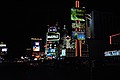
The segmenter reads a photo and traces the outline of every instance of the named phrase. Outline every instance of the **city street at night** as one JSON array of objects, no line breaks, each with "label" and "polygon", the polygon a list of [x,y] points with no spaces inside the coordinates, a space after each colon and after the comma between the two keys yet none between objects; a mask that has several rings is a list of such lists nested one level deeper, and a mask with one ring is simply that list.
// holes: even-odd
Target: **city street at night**
[{"label": "city street at night", "polygon": [[119,73],[118,73],[120,70],[120,65],[110,65],[106,64],[99,66],[94,66],[91,68],[87,66],[89,65],[84,64],[72,63],[72,62],[70,63],[69,61],[65,63],[65,62],[60,61],[56,62],[52,63],[54,62],[47,61],[49,62],[45,62],[39,63],[39,62],[31,64],[29,63],[6,63],[0,64],[0,78],[3,80],[42,80],[40,79],[49,80],[47,79],[52,80],[62,80],[60,79],[66,80],[70,79],[75,80],[98,80],[113,79],[111,78],[115,79],[119,78]]},{"label": "city street at night", "polygon": [[58,1],[52,0],[46,0],[32,1],[28,0],[22,1],[13,1],[9,0],[11,1],[6,1],[2,2],[3,6],[2,7],[1,23],[0,40],[0,80],[70,80],[68,79],[75,80],[107,80],[111,79],[114,80],[118,80],[120,76],[119,77],[120,67],[120,24],[119,19],[120,21],[120,13],[119,8],[118,1],[113,1],[97,0],[57,0]]}]

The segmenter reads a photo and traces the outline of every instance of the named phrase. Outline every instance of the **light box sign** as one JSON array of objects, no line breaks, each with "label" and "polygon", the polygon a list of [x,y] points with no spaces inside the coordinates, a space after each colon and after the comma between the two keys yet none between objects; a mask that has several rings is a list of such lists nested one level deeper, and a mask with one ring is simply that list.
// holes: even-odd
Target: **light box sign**
[{"label": "light box sign", "polygon": [[49,49],[48,52],[53,53],[55,53],[55,49]]},{"label": "light box sign", "polygon": [[106,51],[104,52],[104,56],[120,56],[120,50],[115,50],[111,51]]},{"label": "light box sign", "polygon": [[80,32],[72,31],[72,35],[74,39],[83,40],[85,40],[85,33],[84,32]]},{"label": "light box sign", "polygon": [[72,23],[72,28],[80,28],[80,24],[76,23]]},{"label": "light box sign", "polygon": [[56,41],[60,39],[60,33],[47,33],[46,37],[47,35],[47,41]]},{"label": "light box sign", "polygon": [[2,52],[7,52],[7,48],[2,48]]},{"label": "light box sign", "polygon": [[84,15],[85,11],[86,10],[79,9],[71,8],[71,20],[76,20],[85,21]]},{"label": "light box sign", "polygon": [[6,44],[0,44],[0,47],[6,47]]},{"label": "light box sign", "polygon": [[54,26],[53,26],[49,28],[49,32],[57,32],[57,28]]},{"label": "light box sign", "polygon": [[80,32],[79,34],[78,32],[77,39],[80,40],[85,40],[85,36],[84,32]]},{"label": "light box sign", "polygon": [[75,39],[77,39],[78,32],[74,31],[72,31],[72,37]]},{"label": "light box sign", "polygon": [[34,42],[33,49],[33,51],[40,51],[40,42]]},{"label": "light box sign", "polygon": [[66,49],[62,49],[62,54],[59,56],[66,56]]}]

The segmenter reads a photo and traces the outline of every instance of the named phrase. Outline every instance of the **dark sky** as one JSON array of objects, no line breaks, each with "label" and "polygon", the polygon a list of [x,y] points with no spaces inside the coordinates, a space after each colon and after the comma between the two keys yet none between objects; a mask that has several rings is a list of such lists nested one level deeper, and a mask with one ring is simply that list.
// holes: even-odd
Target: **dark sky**
[{"label": "dark sky", "polygon": [[[28,0],[20,1],[22,0],[16,1],[3,1],[2,5],[1,9],[2,7],[1,14],[2,12],[1,19],[1,29],[2,27],[0,34],[0,41],[2,41],[8,43],[8,46],[14,50],[15,49],[21,50],[20,49],[22,45],[23,48],[31,46],[30,45],[30,37],[41,37],[45,36],[47,29],[46,25],[49,24],[51,25],[54,24],[57,20],[62,27],[64,25],[62,24],[70,25],[69,23],[70,17],[70,8],[73,7],[74,3],[74,0],[46,0],[40,1],[42,0],[37,1],[31,0],[33,1]],[[80,0],[81,2],[80,6],[81,5],[85,5],[85,7],[89,10],[95,10],[93,9],[100,10],[105,10],[117,13],[119,8],[117,8],[118,6],[118,2],[114,2],[109,0],[108,2],[103,2],[106,0]]]}]

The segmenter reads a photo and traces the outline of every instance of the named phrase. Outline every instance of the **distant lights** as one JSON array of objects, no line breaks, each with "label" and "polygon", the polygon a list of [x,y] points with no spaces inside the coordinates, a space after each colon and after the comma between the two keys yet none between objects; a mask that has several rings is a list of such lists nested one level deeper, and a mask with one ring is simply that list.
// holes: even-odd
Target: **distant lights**
[{"label": "distant lights", "polygon": [[1,41],[0,47],[6,47],[6,44],[5,44],[2,42]]},{"label": "distant lights", "polygon": [[110,36],[109,37],[110,41],[109,39],[110,44],[112,44],[112,37],[119,36],[120,36],[120,33],[116,34],[114,34]]},{"label": "distant lights", "polygon": [[84,9],[85,9],[85,7],[81,7]]},{"label": "distant lights", "polygon": [[79,2],[80,1],[76,0],[75,5],[76,8],[79,8],[80,7]]},{"label": "distant lights", "polygon": [[31,48],[26,48],[26,50],[31,50]]},{"label": "distant lights", "polygon": [[40,38],[31,38],[31,40],[43,40]]}]

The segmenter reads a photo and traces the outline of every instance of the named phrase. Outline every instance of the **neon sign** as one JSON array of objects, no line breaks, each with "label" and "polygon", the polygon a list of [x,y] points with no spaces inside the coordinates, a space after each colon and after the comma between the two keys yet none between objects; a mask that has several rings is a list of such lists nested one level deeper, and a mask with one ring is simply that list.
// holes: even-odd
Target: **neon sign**
[{"label": "neon sign", "polygon": [[106,56],[120,56],[120,50],[116,50],[112,51],[105,51],[104,54]]},{"label": "neon sign", "polygon": [[47,35],[47,41],[55,41],[60,39],[60,33],[47,33],[46,37]]}]

